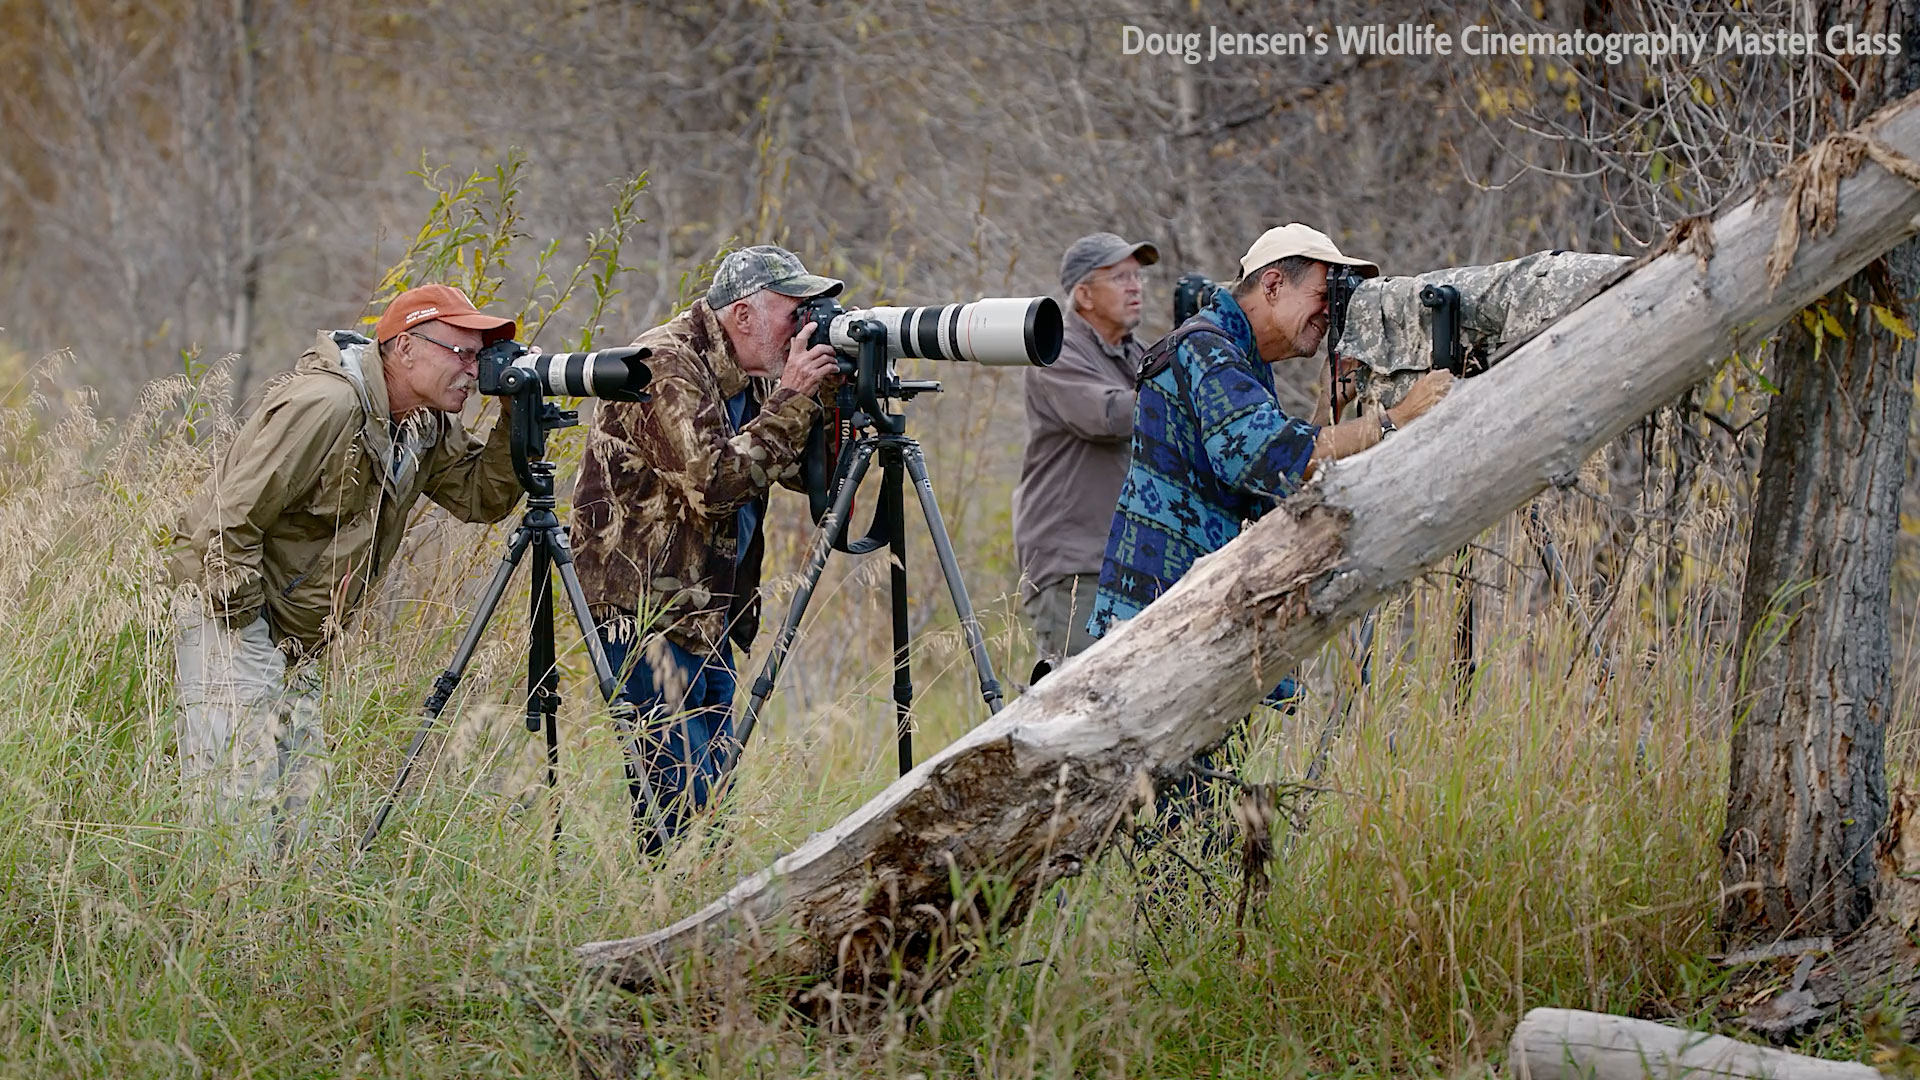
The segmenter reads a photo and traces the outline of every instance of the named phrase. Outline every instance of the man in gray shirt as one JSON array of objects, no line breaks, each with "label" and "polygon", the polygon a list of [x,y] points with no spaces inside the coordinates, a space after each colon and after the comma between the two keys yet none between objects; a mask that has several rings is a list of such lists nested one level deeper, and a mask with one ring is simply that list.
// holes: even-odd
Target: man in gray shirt
[{"label": "man in gray shirt", "polygon": [[1143,289],[1140,269],[1159,261],[1152,243],[1130,242],[1113,233],[1096,233],[1075,241],[1062,256],[1060,279],[1068,309],[1063,347],[1054,365],[1025,371],[1025,397],[1028,434],[1021,479],[1013,494],[1013,531],[1021,573],[1022,602],[1038,641],[1041,664],[1050,668],[1092,643],[1085,625],[1093,603],[1114,511],[1129,465],[1136,378],[1145,349],[1131,334],[1141,319]]}]

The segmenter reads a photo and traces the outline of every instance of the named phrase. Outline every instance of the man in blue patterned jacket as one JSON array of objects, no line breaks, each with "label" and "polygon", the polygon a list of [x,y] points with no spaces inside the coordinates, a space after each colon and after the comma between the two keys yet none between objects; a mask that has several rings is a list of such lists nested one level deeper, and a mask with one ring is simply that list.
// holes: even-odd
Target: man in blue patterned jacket
[{"label": "man in blue patterned jacket", "polygon": [[[1144,609],[1180,579],[1200,557],[1219,549],[1303,483],[1322,462],[1362,452],[1431,408],[1449,390],[1453,376],[1441,369],[1420,378],[1393,409],[1331,424],[1325,394],[1313,423],[1289,417],[1277,403],[1268,363],[1316,354],[1329,326],[1326,277],[1329,264],[1349,265],[1368,278],[1378,275],[1377,265],[1343,255],[1325,234],[1295,222],[1264,233],[1241,259],[1241,278],[1230,289],[1215,289],[1196,315],[1148,351],[1143,365],[1133,425],[1131,462],[1114,517],[1088,631],[1096,638]],[[1162,827],[1173,830],[1186,815],[1182,805],[1197,796],[1210,801],[1192,773],[1168,790]],[[1268,703],[1285,704],[1298,693],[1289,676],[1267,696]],[[1353,396],[1342,378],[1340,410]],[[1195,764],[1209,767],[1212,758],[1203,753]]]},{"label": "man in blue patterned jacket", "polygon": [[[1229,289],[1216,289],[1196,316],[1150,350],[1142,374],[1133,428],[1131,464],[1113,520],[1089,630],[1096,638],[1146,607],[1175,583],[1200,557],[1224,546],[1248,523],[1294,492],[1321,462],[1366,450],[1437,403],[1451,385],[1452,375],[1438,370],[1419,379],[1395,408],[1329,426],[1324,399],[1313,424],[1287,415],[1277,403],[1268,363],[1315,354],[1328,330],[1327,265],[1349,265],[1368,278],[1378,275],[1377,265],[1343,255],[1325,234],[1296,222],[1264,233],[1241,260],[1242,277]],[[1283,683],[1276,699],[1291,697],[1291,687]]]}]

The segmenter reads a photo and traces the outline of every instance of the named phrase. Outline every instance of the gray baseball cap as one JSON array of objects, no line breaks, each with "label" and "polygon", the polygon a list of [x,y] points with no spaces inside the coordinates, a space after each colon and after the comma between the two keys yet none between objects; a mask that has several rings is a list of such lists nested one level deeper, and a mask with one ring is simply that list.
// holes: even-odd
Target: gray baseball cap
[{"label": "gray baseball cap", "polygon": [[801,298],[838,295],[844,286],[842,281],[810,274],[795,254],[781,247],[770,245],[759,245],[732,251],[721,261],[706,296],[708,308],[718,310],[765,288],[786,296]]},{"label": "gray baseball cap", "polygon": [[1135,257],[1142,266],[1154,264],[1160,259],[1157,248],[1150,242],[1129,242],[1113,232],[1099,232],[1080,238],[1067,248],[1060,265],[1060,280],[1063,291],[1069,292],[1094,270],[1115,264],[1130,256]]}]

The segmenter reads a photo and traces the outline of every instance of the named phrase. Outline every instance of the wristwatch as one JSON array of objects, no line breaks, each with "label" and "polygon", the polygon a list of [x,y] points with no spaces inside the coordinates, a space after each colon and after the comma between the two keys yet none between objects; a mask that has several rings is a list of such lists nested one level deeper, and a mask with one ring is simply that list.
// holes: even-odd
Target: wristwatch
[{"label": "wristwatch", "polygon": [[1387,410],[1383,409],[1379,414],[1379,422],[1383,438],[1397,431],[1397,426],[1392,420]]}]

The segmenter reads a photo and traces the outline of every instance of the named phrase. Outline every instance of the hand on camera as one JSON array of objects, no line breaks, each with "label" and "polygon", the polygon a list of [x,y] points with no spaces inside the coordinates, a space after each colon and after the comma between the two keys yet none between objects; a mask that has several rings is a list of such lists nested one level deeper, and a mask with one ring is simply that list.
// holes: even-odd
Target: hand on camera
[{"label": "hand on camera", "polygon": [[790,341],[787,359],[779,385],[806,395],[814,395],[830,377],[837,377],[838,363],[836,354],[831,346],[823,344],[809,347],[807,343],[816,329],[816,323],[808,322]]},{"label": "hand on camera", "polygon": [[1336,415],[1342,414],[1358,394],[1360,360],[1349,356],[1341,356],[1336,359],[1334,370],[1336,375],[1335,396],[1338,403]]},{"label": "hand on camera", "polygon": [[1388,411],[1395,425],[1402,426],[1423,415],[1448,394],[1455,380],[1450,372],[1443,370],[1432,370],[1414,382],[1401,402]]}]

